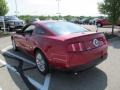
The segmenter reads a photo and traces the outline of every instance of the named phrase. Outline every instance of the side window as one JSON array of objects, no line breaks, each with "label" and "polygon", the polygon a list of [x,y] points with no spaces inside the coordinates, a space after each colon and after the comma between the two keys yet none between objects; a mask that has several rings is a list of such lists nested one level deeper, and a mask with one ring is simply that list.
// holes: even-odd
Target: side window
[{"label": "side window", "polygon": [[6,16],[4,18],[5,22],[6,21],[10,18]]},{"label": "side window", "polygon": [[36,26],[35,33],[35,34],[40,35],[44,35],[45,34],[45,30],[43,28],[37,27]]},{"label": "side window", "polygon": [[28,35],[32,35],[32,33],[35,28],[35,26],[33,25],[31,25],[27,27],[24,31],[24,33]]}]

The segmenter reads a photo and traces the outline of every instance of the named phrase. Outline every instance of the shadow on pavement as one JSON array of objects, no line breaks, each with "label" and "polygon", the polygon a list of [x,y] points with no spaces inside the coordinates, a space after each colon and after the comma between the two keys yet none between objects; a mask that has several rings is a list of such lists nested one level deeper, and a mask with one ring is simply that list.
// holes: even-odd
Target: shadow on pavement
[{"label": "shadow on pavement", "polygon": [[107,77],[105,73],[99,69],[97,68],[94,68],[78,73],[78,75],[72,74],[68,73],[70,74],[67,74],[59,72],[53,72],[55,73],[51,76],[54,77],[51,81],[50,88],[49,90],[105,90],[105,89],[107,85]]},{"label": "shadow on pavement", "polygon": [[120,37],[115,37],[117,38],[110,39],[109,42],[109,46],[111,46],[117,49],[120,49]]},{"label": "shadow on pavement", "polygon": [[[36,66],[28,64],[17,58],[13,57],[5,52],[6,53],[1,54],[3,55],[5,60],[7,64],[15,68],[19,74],[20,75],[15,74],[17,75],[12,75],[16,73],[14,72],[9,69],[8,68],[9,73],[11,76],[11,77],[16,85],[17,85],[20,90],[25,90],[27,89],[23,87],[27,87],[28,89],[29,90],[37,90],[37,89],[30,81],[26,76],[26,75],[33,79],[33,80],[37,81],[38,79],[38,83],[40,83],[42,85],[44,81],[44,76],[39,73],[36,67]],[[20,52],[15,52],[19,55],[20,53]],[[7,51],[12,51],[12,49],[11,49]],[[20,84],[20,80],[21,78],[21,82]],[[20,57],[22,54],[23,53],[21,53]]]},{"label": "shadow on pavement", "polygon": [[[7,64],[15,68],[19,74],[18,76],[15,72],[11,71],[8,67],[9,75],[10,73],[11,77],[16,85],[17,85],[20,90],[24,90],[27,89],[23,87],[25,86],[26,87],[27,85],[28,90],[37,90],[37,88],[33,85],[31,83],[25,75],[24,72],[23,68],[23,64],[24,62],[20,60],[15,60],[17,61],[12,60],[12,58],[6,55],[4,55],[5,60]],[[20,78],[21,80],[22,78],[21,82],[22,81],[20,84]],[[35,67],[32,67],[33,70]],[[15,76],[15,74],[16,74],[16,75]],[[21,83],[22,83],[22,84],[21,85]]]},{"label": "shadow on pavement", "polygon": [[[80,72],[76,75],[72,73],[68,73],[60,71],[56,71],[52,73],[51,82],[50,80],[49,90],[105,90],[105,89],[107,85],[107,76],[104,72],[97,68],[93,68],[82,72]],[[21,79],[22,77],[23,82],[28,88],[30,90],[36,90],[36,88],[33,84],[32,85],[26,77],[25,74],[26,71],[28,70],[30,75],[35,75],[37,81],[38,79],[42,80],[40,73],[36,71],[37,72],[32,72],[37,68],[34,66],[28,65],[24,65],[24,62],[18,59],[17,61],[15,58],[16,57],[12,57],[8,55],[7,55],[4,53],[3,55],[7,63],[8,64],[15,67],[20,74]],[[21,84],[18,79],[18,78],[13,75],[9,69],[9,72],[12,78],[16,84],[20,89],[21,90],[25,90],[21,85]],[[15,53],[11,50],[9,50],[9,51]],[[16,52],[17,55],[20,52]]]}]

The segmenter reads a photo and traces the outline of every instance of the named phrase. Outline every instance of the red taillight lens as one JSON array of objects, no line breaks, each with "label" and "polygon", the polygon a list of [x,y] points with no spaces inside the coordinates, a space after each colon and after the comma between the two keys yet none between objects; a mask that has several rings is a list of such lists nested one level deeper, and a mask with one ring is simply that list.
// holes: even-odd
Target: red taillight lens
[{"label": "red taillight lens", "polygon": [[83,51],[83,47],[81,43],[74,43],[76,44],[72,44],[68,45],[68,51],[72,52]]}]

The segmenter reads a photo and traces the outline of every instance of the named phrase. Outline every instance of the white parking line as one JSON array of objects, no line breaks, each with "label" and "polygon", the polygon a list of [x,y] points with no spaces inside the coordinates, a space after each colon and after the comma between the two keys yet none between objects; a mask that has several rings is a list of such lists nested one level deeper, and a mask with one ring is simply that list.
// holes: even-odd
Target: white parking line
[{"label": "white parking line", "polygon": [[35,63],[31,61],[19,56],[8,51],[6,51],[12,48],[12,46],[9,46],[0,51],[3,53],[6,53],[12,56],[24,61],[25,62],[30,63],[28,64],[37,65]]},{"label": "white parking line", "polygon": [[51,74],[48,74],[48,76],[47,74],[44,82],[43,89],[41,90],[48,90],[50,82],[51,76]]},{"label": "white parking line", "polygon": [[[26,76],[33,85],[34,85],[39,89],[44,90],[48,90],[50,82],[51,76],[51,74],[47,74],[49,75],[46,75],[44,83],[44,85],[39,84],[38,82],[28,76]],[[26,59],[15,54],[8,51],[8,50],[12,48],[11,44],[10,46],[7,47],[0,51],[3,53],[6,53],[21,60],[22,60],[27,63],[34,65],[37,65],[35,63],[30,61],[31,60]],[[5,64],[7,63],[2,60],[0,60],[1,63],[5,65],[7,65],[8,68],[12,67],[11,66],[7,64]],[[14,69],[13,71],[15,71]],[[12,68],[13,70],[13,67]],[[17,72],[16,71],[16,73],[17,73]]]},{"label": "white parking line", "polygon": [[[39,89],[37,90],[41,90],[43,87],[44,86],[40,84],[36,81],[30,77],[26,75],[24,76],[27,77],[28,80],[37,88]],[[14,72],[18,75],[20,76],[19,72],[17,72],[17,70],[13,67],[8,64],[4,61],[0,59],[0,63],[4,65],[7,65],[5,66]]]},{"label": "white parking line", "polygon": [[2,49],[2,52],[6,52],[4,51],[8,50],[12,48],[12,45],[7,46],[6,48]]},{"label": "white parking line", "polygon": [[38,90],[41,90],[43,87],[43,85],[42,85],[30,77],[28,75],[27,78],[35,87],[37,87]]}]

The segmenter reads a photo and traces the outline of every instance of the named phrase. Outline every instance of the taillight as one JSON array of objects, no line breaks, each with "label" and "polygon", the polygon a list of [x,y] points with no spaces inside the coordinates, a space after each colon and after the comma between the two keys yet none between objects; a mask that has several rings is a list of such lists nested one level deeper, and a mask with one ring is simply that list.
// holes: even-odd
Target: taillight
[{"label": "taillight", "polygon": [[73,44],[69,44],[68,47],[68,51],[70,52],[74,52],[83,51],[83,47],[82,43],[75,43]]}]

